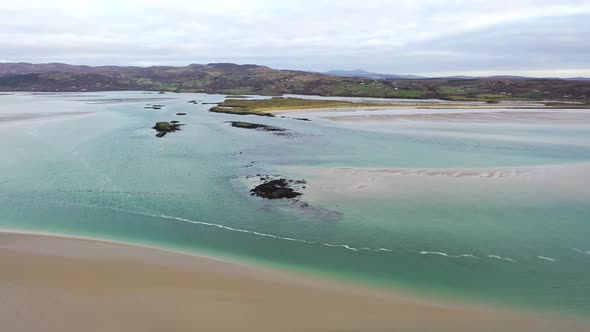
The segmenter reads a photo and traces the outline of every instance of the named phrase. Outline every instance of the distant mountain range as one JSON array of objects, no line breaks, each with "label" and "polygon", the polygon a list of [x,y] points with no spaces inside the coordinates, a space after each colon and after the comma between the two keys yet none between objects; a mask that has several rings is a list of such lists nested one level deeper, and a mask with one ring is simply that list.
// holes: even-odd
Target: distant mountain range
[{"label": "distant mountain range", "polygon": [[411,75],[388,75],[371,73],[363,71],[333,71],[328,74],[291,70],[279,70],[251,64],[241,65],[230,63],[193,64],[186,66],[154,66],[148,67],[126,66],[91,66],[56,63],[39,64],[23,63],[0,63],[0,91],[64,92],[133,90],[233,94],[277,95],[288,94],[365,97],[425,99],[432,98],[454,100],[481,100],[485,101],[508,100],[590,100],[590,81],[584,78],[572,79],[538,79],[512,76],[478,77],[465,77],[427,78]]},{"label": "distant mountain range", "polygon": [[[540,78],[522,76],[506,75],[482,76],[454,76],[432,77],[410,75],[388,74],[370,72],[358,69],[356,70],[334,70],[325,72],[325,74],[342,77],[375,79],[422,79],[437,78],[460,79],[538,79]],[[579,81],[590,81],[590,78],[580,77],[567,78],[551,77],[541,78],[544,79],[555,79]]]}]

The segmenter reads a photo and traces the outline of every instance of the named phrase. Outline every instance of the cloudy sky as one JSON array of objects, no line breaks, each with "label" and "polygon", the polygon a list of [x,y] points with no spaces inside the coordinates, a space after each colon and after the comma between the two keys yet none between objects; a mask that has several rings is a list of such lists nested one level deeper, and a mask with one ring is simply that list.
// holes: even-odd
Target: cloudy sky
[{"label": "cloudy sky", "polygon": [[272,67],[322,71],[334,69],[362,69],[386,73],[433,75],[464,74],[508,74],[542,76],[590,76],[590,0],[464,0],[288,0],[103,0],[99,1],[61,0],[34,0],[4,1],[0,2],[0,61],[53,62],[98,65],[106,64],[127,65],[184,65],[192,63],[227,62],[264,64]]}]

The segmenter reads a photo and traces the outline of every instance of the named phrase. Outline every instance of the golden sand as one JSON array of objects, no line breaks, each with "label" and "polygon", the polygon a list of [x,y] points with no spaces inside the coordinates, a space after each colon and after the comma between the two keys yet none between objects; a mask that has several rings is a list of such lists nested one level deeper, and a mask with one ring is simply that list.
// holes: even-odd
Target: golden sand
[{"label": "golden sand", "polygon": [[14,332],[35,331],[53,332],[106,331],[110,332],[163,331],[427,331],[587,331],[590,327],[587,322],[574,321],[570,319],[503,312],[473,307],[463,307],[439,301],[435,302],[301,276],[212,259],[146,248],[81,239],[7,233],[0,233],[0,331]]}]

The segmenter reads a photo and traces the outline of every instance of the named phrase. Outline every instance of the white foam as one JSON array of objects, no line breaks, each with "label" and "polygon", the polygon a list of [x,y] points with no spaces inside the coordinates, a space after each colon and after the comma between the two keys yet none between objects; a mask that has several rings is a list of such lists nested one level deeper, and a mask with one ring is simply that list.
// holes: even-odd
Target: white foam
[{"label": "white foam", "polygon": [[588,251],[581,250],[576,248],[570,248],[570,249],[579,253],[586,254],[586,255],[590,255],[590,250]]},{"label": "white foam", "polygon": [[[302,243],[312,245],[320,245],[335,248],[343,248],[347,250],[358,252],[359,251],[388,252],[394,252],[394,250],[386,248],[374,248],[366,247],[358,248],[345,244],[337,244],[305,240],[296,238],[286,237],[271,234],[231,227],[219,224],[194,220],[161,214],[161,215],[144,212],[124,210],[122,209],[111,207],[103,207],[104,208],[134,214],[142,215],[154,218],[160,218],[180,221],[188,223],[218,228],[229,231],[243,233],[263,237],[286,241]],[[451,258],[465,258],[480,259],[480,257],[470,254],[451,255],[445,252],[429,251],[422,251],[418,254],[425,255],[436,255]],[[518,261],[512,258],[495,255],[487,255],[490,258],[507,261],[514,263],[518,263]],[[590,251],[585,251],[575,248],[571,248],[571,250],[588,255],[590,255]],[[536,256],[540,259],[555,262],[556,260],[552,258],[543,256]]]},{"label": "white foam", "polygon": [[449,254],[444,252],[426,251],[421,251],[420,254],[423,255],[436,255],[453,258],[469,258],[478,259],[480,258],[476,256],[471,254],[450,255]]},{"label": "white foam", "polygon": [[498,256],[499,255],[488,255],[489,258],[497,259],[507,261],[514,263],[515,263],[519,262],[511,258]]},{"label": "white foam", "polygon": [[[183,218],[165,215],[158,215],[144,214],[153,217],[157,217],[176,220],[194,224],[196,224],[219,228],[230,231],[250,234],[258,236],[271,238],[281,240],[304,243],[314,245],[321,245],[329,247],[338,248],[343,248],[352,251],[358,251],[361,249],[350,246],[346,244],[336,244],[320,242],[310,241],[301,239],[285,237],[264,233],[242,229],[234,228],[231,227],[213,223],[198,221]],[[370,248],[363,248],[363,250],[380,251],[393,251],[385,248],[374,249]]]}]

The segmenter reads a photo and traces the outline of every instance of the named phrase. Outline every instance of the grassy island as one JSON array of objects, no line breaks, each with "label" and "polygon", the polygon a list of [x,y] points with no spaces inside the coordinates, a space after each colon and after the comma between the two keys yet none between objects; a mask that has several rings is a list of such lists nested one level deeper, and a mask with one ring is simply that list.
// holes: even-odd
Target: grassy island
[{"label": "grassy island", "polygon": [[270,112],[277,111],[306,109],[329,108],[373,107],[378,106],[384,106],[379,104],[361,103],[355,103],[346,101],[305,99],[295,98],[272,97],[274,98],[259,100],[251,100],[229,99],[210,109],[211,112],[238,114],[250,114],[257,115],[272,116]]}]

